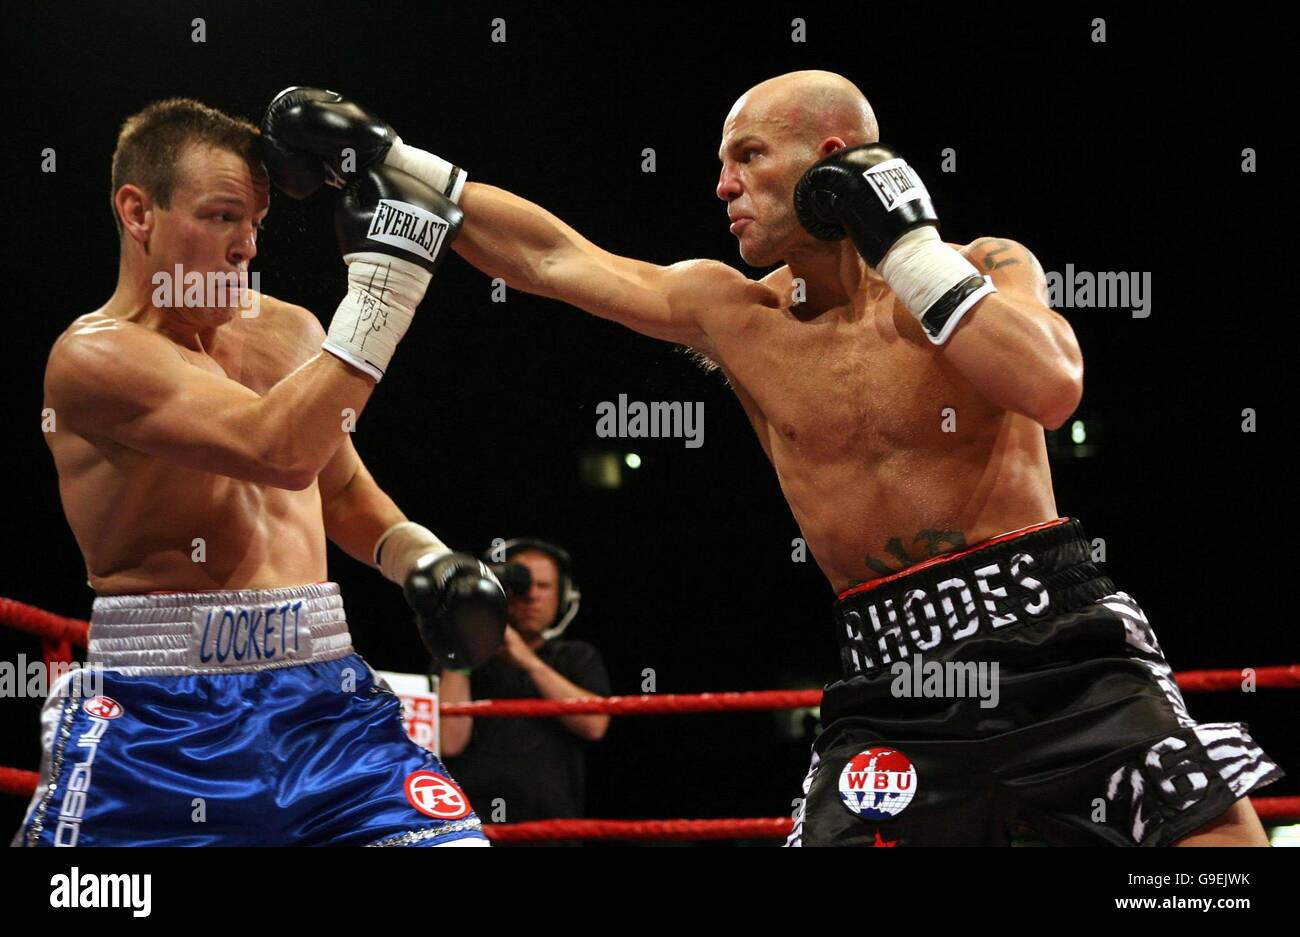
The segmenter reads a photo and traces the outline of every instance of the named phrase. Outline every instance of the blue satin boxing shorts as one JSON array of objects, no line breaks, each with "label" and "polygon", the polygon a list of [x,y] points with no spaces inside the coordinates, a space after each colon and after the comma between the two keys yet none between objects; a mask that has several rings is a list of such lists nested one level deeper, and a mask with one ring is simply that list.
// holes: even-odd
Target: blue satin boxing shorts
[{"label": "blue satin boxing shorts", "polygon": [[52,690],[41,716],[43,751],[40,782],[13,845],[39,846],[358,845],[395,846],[488,845],[467,798],[434,754],[411,741],[405,732],[400,701],[352,648],[338,585],[321,583],[284,589],[103,597],[95,600],[87,667],[68,672]]}]

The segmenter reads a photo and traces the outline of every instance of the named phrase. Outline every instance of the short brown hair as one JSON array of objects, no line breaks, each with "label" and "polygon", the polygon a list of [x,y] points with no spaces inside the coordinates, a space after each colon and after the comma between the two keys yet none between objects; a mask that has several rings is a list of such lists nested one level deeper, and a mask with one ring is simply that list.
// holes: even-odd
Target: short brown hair
[{"label": "short brown hair", "polygon": [[246,161],[256,178],[265,178],[265,171],[261,163],[259,130],[250,123],[229,116],[194,99],[174,98],[152,103],[123,122],[112,159],[112,189],[110,197],[115,222],[121,234],[122,223],[116,211],[115,194],[125,184],[134,184],[149,192],[161,207],[167,208],[180,179],[178,164],[187,147],[194,144],[205,145],[235,153]]}]

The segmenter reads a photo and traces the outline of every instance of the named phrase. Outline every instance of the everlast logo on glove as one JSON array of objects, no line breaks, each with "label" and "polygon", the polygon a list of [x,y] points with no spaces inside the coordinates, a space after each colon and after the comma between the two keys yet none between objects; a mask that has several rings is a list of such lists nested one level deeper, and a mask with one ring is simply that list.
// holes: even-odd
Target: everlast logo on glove
[{"label": "everlast logo on glove", "polygon": [[887,210],[891,211],[904,203],[920,199],[930,199],[929,194],[923,183],[911,167],[901,158],[887,160],[871,167],[862,174]]},{"label": "everlast logo on glove", "polygon": [[1016,553],[1007,561],[996,560],[974,570],[972,576],[949,575],[927,587],[910,587],[903,590],[883,590],[879,596],[860,597],[855,607],[842,610],[841,619],[845,632],[848,669],[862,673],[973,635],[981,630],[991,631],[1045,615],[1053,604],[1042,582],[1027,573],[1040,564],[1029,553]]},{"label": "everlast logo on glove", "polygon": [[446,221],[413,204],[385,199],[380,199],[375,209],[367,235],[368,239],[398,247],[423,256],[427,261],[432,262],[439,252],[448,228]]}]

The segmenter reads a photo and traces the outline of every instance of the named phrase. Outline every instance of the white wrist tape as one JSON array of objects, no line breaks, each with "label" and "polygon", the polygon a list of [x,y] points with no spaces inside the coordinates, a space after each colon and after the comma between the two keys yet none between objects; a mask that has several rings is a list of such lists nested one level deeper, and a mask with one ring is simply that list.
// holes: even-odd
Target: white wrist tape
[{"label": "white wrist tape", "polygon": [[385,372],[398,343],[405,333],[432,277],[430,272],[410,262],[384,254],[366,252],[346,255],[344,259],[348,266],[348,293],[340,304],[331,322],[323,348],[379,381]]},{"label": "white wrist tape", "polygon": [[390,527],[377,541],[373,553],[373,561],[387,579],[399,585],[404,585],[406,578],[419,560],[429,554],[440,556],[453,552],[430,531],[418,523],[404,521]]},{"label": "white wrist tape", "polygon": [[943,344],[961,319],[982,297],[997,291],[989,277],[980,275],[976,267],[958,252],[943,242],[935,228],[928,225],[910,231],[896,242],[882,260],[879,269],[886,282],[920,324],[932,344]]},{"label": "white wrist tape", "polygon": [[458,203],[467,178],[465,171],[444,159],[422,149],[403,143],[400,138],[396,138],[385,158],[385,164],[415,176],[448,198],[454,203]]}]

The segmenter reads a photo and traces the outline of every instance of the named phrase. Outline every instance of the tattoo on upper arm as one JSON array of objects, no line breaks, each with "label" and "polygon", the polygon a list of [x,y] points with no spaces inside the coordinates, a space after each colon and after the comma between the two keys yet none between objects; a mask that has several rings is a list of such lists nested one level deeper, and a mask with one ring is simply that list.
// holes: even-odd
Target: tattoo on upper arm
[{"label": "tattoo on upper arm", "polygon": [[985,271],[989,271],[1011,265],[1019,265],[1022,261],[1015,250],[1015,245],[997,238],[985,238],[975,242],[977,267]]},{"label": "tattoo on upper arm", "polygon": [[884,548],[897,565],[891,565],[869,553],[864,558],[864,565],[879,576],[896,573],[925,559],[954,551],[963,548],[967,545],[964,533],[958,530],[923,529],[915,535],[910,555],[899,536],[888,540]]}]

